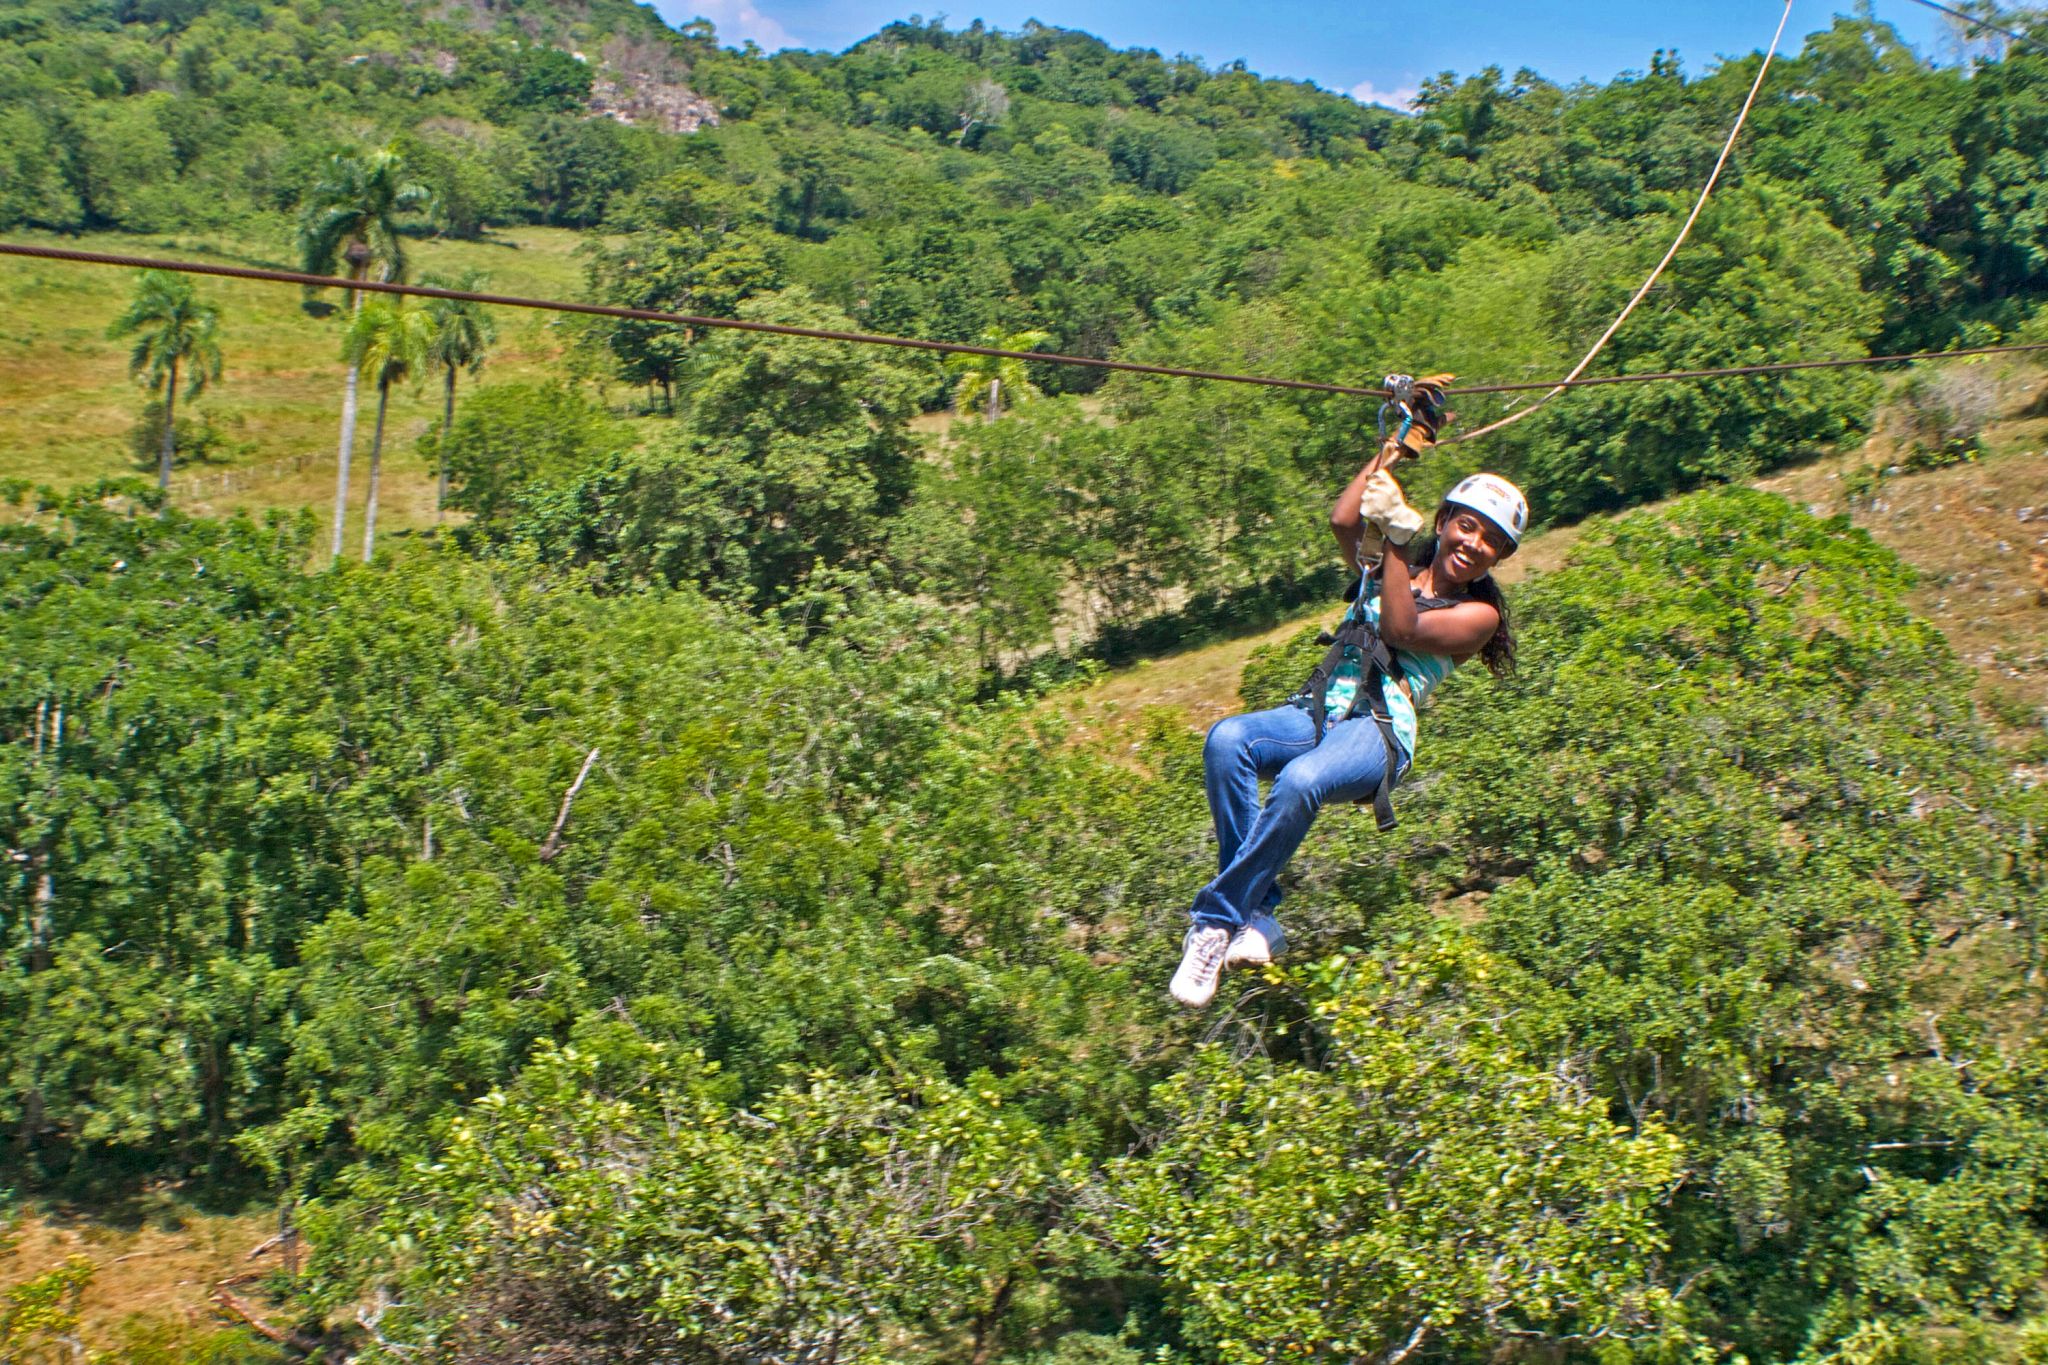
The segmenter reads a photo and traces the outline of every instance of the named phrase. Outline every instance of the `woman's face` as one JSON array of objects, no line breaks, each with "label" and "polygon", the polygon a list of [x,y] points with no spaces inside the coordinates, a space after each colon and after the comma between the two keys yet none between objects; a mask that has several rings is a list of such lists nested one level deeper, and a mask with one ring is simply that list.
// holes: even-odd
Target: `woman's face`
[{"label": "woman's face", "polygon": [[1437,524],[1439,543],[1433,566],[1433,575],[1439,582],[1464,586],[1488,574],[1511,547],[1506,535],[1479,513],[1451,506],[1440,513]]}]

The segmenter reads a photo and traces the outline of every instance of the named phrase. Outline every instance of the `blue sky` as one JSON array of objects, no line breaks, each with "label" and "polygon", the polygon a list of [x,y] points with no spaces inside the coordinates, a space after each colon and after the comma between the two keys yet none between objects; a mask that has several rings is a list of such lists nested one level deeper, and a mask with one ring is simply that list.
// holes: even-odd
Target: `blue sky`
[{"label": "blue sky", "polygon": [[[1637,0],[1277,0],[1262,4],[1204,0],[1167,4],[1129,0],[766,0],[655,0],[656,8],[672,22],[709,17],[729,45],[749,38],[772,50],[787,46],[841,50],[899,17],[943,14],[956,29],[979,17],[999,28],[1015,29],[1028,19],[1089,31],[1120,47],[1149,47],[1168,55],[1189,52],[1214,65],[1240,58],[1261,74],[1307,80],[1369,100],[1398,104],[1427,76],[1446,69],[1469,74],[1491,64],[1512,71],[1526,65],[1555,80],[1607,80],[1624,70],[1641,70],[1658,47],[1678,49],[1689,71],[1699,72],[1720,56],[1751,52],[1766,44],[1782,9],[1779,0],[1726,0],[1649,3]],[[1930,57],[1944,55],[1939,15],[1906,0],[1876,0],[1876,12]],[[1801,35],[1827,27],[1835,13],[1851,10],[1854,0],[1799,0],[1791,25]]]}]

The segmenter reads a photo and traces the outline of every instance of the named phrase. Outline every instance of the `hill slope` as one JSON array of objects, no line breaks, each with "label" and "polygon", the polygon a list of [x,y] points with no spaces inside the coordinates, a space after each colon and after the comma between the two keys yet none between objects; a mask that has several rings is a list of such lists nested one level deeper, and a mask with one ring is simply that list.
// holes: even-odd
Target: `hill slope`
[{"label": "hill slope", "polygon": [[[310,314],[297,290],[253,282],[203,279],[197,293],[222,310],[223,380],[199,401],[180,408],[216,435],[211,450],[181,466],[173,491],[181,504],[200,512],[324,506],[331,493],[342,375],[339,320]],[[135,455],[130,444],[144,395],[127,377],[128,340],[108,339],[107,327],[123,311],[133,282],[130,272],[9,259],[0,271],[0,450],[8,451],[3,474],[57,487],[154,470],[154,454]],[[452,278],[470,269],[487,273],[493,291],[551,297],[573,295],[581,285],[577,235],[563,228],[517,228],[486,241],[425,240],[413,249],[417,271]],[[394,530],[433,523],[433,478],[414,448],[420,435],[442,415],[439,375],[395,390],[387,435],[388,512]],[[501,309],[495,318],[499,339],[481,376],[483,382],[566,382],[568,338],[554,316]],[[61,239],[62,245],[202,261],[296,267],[277,256],[278,243],[214,235],[149,238],[90,233]],[[467,394],[479,380],[465,373],[459,392]],[[335,300],[319,300],[316,309],[331,314]]]}]

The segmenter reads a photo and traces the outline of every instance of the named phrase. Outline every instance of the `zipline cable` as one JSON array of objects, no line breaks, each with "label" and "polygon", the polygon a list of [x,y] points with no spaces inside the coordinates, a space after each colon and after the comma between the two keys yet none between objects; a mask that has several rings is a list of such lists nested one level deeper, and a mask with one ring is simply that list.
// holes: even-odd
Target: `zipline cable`
[{"label": "zipline cable", "polygon": [[1714,166],[1692,210],[1666,254],[1614,321],[1566,378],[1530,406],[1479,429],[1449,437],[1446,443],[1463,443],[1503,429],[1530,416],[1564,393],[1591,365],[1651,291],[1690,236],[1725,168],[1758,96],[1786,30],[1795,0],[1787,0],[1775,33],[1752,86]]},{"label": "zipline cable", "polygon": [[[1384,388],[1212,371],[1037,351],[1022,351],[960,343],[481,292],[376,280],[356,280],[269,268],[232,266],[0,241],[0,255],[291,284],[307,288],[336,288],[714,329],[734,330],[950,354],[960,354],[1375,399],[1391,397]],[[1458,386],[1446,392],[1458,397],[1548,390],[1540,401],[1487,427],[1449,437],[1447,444],[1471,440],[1526,418],[1568,389],[1617,384],[1696,380],[2044,351],[2048,342],[1629,374],[1585,378],[1582,374],[1652,288],[1689,235],[1726,164],[1782,40],[1794,0],[1789,0],[1753,86],[1700,198],[1665,258],[1584,360],[1562,380]],[[2040,42],[1930,0],[1913,1],[2048,52]]]},{"label": "zipline cable", "polygon": [[2048,46],[2032,38],[1932,0],[1913,0],[1918,4],[1963,21],[1976,28],[1995,32],[2024,45],[2048,52]]},{"label": "zipline cable", "polygon": [[1558,388],[1583,388],[1621,384],[1745,377],[1800,371],[1844,368],[2048,351],[2048,342],[2007,344],[1960,349],[1798,361],[1757,363],[1751,365],[1636,373],[1569,380],[1479,385],[1446,390],[1453,395],[1477,395],[1522,392]]},{"label": "zipline cable", "polygon": [[267,268],[214,265],[163,258],[148,258],[0,241],[0,255],[157,270],[300,285],[309,288],[334,288],[590,315],[712,329],[724,329],[951,354],[964,354],[1219,382],[1241,383],[1371,398],[1388,397],[1384,389],[1206,371],[1045,352],[1019,351],[967,344],[614,306],[493,294],[432,286],[326,276]]},{"label": "zipline cable", "polygon": [[[269,269],[85,251],[42,245],[0,242],[0,256],[5,256],[291,284],[304,287],[347,289],[691,326],[737,330],[946,353],[971,354],[1019,360],[1379,399],[1390,396],[1384,388],[1351,386],[1276,377],[1198,370],[1042,352],[1017,351],[972,345],[517,296],[498,295],[450,288],[317,275]],[[1476,396],[1624,384],[1748,377],[1807,370],[1845,368],[2048,351],[2048,341],[1872,356],[1859,356],[1550,380],[1456,386],[1446,391],[1453,396]]]}]

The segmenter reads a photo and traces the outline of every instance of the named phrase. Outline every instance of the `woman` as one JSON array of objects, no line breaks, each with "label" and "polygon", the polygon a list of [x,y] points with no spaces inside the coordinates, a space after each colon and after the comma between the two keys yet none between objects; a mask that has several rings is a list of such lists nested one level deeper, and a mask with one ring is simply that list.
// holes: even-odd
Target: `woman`
[{"label": "woman", "polygon": [[[1221,720],[1208,734],[1204,755],[1206,788],[1219,842],[1220,874],[1198,893],[1171,993],[1191,1009],[1208,1006],[1226,966],[1266,963],[1285,944],[1272,913],[1281,898],[1274,880],[1298,847],[1323,804],[1368,799],[1407,771],[1416,746],[1416,709],[1454,668],[1477,655],[1497,675],[1513,666],[1514,644],[1505,603],[1490,571],[1517,549],[1527,522],[1527,501],[1514,485],[1492,474],[1474,475],[1453,488],[1437,512],[1433,534],[1412,552],[1415,569],[1399,550],[1423,522],[1406,504],[1389,471],[1403,452],[1392,443],[1349,483],[1332,510],[1331,525],[1349,568],[1362,576],[1346,624],[1365,621],[1393,651],[1390,679],[1383,685],[1385,724],[1370,713],[1372,683],[1363,650],[1349,647],[1323,681],[1324,724],[1318,724],[1307,692],[1282,707]],[[1258,782],[1272,779],[1271,794],[1261,807]],[[1396,546],[1380,554],[1382,540]]]}]

